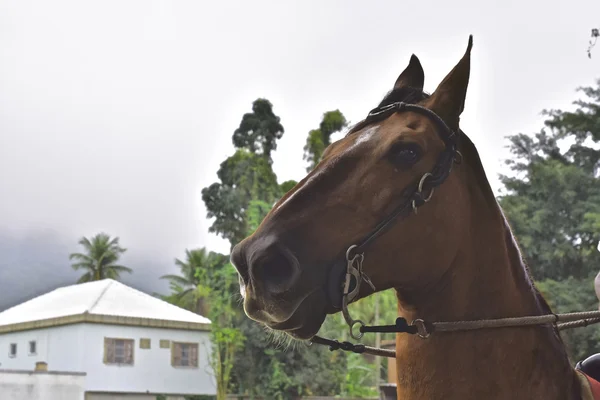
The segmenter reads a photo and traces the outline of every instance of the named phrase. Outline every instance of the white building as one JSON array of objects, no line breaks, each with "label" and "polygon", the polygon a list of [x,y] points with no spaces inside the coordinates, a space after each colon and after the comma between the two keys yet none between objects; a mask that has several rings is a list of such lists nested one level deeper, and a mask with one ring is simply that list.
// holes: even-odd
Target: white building
[{"label": "white building", "polygon": [[0,370],[33,370],[37,362],[46,362],[49,371],[69,371],[85,373],[86,400],[111,399],[155,399],[157,394],[173,396],[192,395],[215,395],[216,388],[209,364],[210,344],[209,336],[210,320],[110,279],[60,288],[16,306],[0,313]]}]

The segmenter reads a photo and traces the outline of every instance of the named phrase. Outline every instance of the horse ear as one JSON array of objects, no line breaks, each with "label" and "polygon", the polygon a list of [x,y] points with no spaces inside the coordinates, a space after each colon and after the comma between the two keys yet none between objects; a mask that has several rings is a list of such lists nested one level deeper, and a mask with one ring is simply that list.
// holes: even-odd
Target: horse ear
[{"label": "horse ear", "polygon": [[409,86],[423,91],[424,81],[424,72],[420,62],[414,53],[411,57],[408,65],[405,69],[399,76],[396,81],[394,85],[394,89],[396,89]]},{"label": "horse ear", "polygon": [[470,55],[473,43],[472,35],[470,35],[466,52],[458,63],[444,79],[429,98],[423,102],[425,106],[438,113],[452,129],[458,129],[458,123],[464,108],[465,101],[470,72]]}]

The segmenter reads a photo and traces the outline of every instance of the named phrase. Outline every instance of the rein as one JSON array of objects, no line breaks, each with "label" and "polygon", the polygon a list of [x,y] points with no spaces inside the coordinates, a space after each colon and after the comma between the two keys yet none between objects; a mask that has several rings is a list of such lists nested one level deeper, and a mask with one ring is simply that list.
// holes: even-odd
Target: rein
[{"label": "rein", "polygon": [[[406,200],[373,229],[362,241],[349,247],[346,252],[345,274],[341,283],[338,279],[338,272],[343,273],[343,264],[333,265],[331,274],[327,292],[333,305],[336,309],[336,299],[341,295],[341,310],[352,338],[358,340],[367,332],[416,334],[423,339],[427,339],[434,333],[450,332],[497,328],[533,326],[551,324],[558,330],[580,327],[600,322],[600,311],[581,312],[480,320],[445,322],[428,322],[421,319],[415,319],[409,324],[405,318],[398,317],[393,325],[367,326],[363,321],[352,319],[347,306],[358,296],[363,280],[375,292],[376,288],[363,270],[364,250],[371,242],[382,234],[398,219],[404,219],[432,198],[435,188],[443,183],[449,175],[454,163],[460,163],[462,156],[457,150],[458,137],[436,113],[422,106],[399,102],[373,109],[364,121],[364,125],[384,119],[397,112],[410,111],[417,112],[431,119],[438,128],[438,133],[445,146],[432,170],[426,173],[416,182],[406,188],[401,197]],[[309,346],[314,343],[329,346],[330,351],[339,350],[395,358],[396,351],[347,342],[328,339],[315,335],[308,342]],[[358,333],[353,332],[358,324]]]},{"label": "rein", "polygon": [[[417,334],[420,338],[427,339],[433,332],[453,332],[494,328],[519,327],[552,324],[559,330],[583,327],[593,324],[600,323],[600,311],[591,311],[587,312],[580,312],[560,314],[549,314],[545,315],[481,320],[446,322],[437,322],[429,323],[417,318],[410,326],[405,319],[401,317],[397,318],[395,325],[370,326],[360,326],[361,333],[367,332],[398,333]],[[395,358],[396,354],[394,350],[383,349],[345,341],[341,342],[316,336],[309,340],[310,344],[315,343],[329,346],[330,351],[339,350]]]}]

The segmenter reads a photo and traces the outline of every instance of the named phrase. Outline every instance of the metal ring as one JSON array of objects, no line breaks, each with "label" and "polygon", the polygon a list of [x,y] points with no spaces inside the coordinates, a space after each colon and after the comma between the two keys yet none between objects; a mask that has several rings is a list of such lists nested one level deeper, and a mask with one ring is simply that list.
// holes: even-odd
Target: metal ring
[{"label": "metal ring", "polygon": [[413,325],[417,327],[417,335],[420,337],[425,339],[429,337],[431,333],[432,332],[428,331],[424,320],[420,319],[416,319],[412,321],[411,325]]},{"label": "metal ring", "polygon": [[364,322],[363,322],[360,320],[353,320],[349,327],[350,335],[353,338],[357,340],[362,338],[364,334],[363,332],[360,332],[360,327],[359,330],[359,335],[357,336],[354,335],[353,329],[356,324],[360,324],[362,328],[363,327],[365,326]]},{"label": "metal ring", "polygon": [[[423,188],[424,183],[427,178],[428,177],[433,176],[433,174],[428,172],[421,177],[421,178],[419,182],[417,192],[415,193],[422,194]],[[426,203],[430,201],[434,193],[435,188],[431,188],[431,189],[427,198],[422,198],[423,202]],[[415,214],[417,214],[417,211],[416,200],[412,199],[412,207]]]},{"label": "metal ring", "polygon": [[[424,183],[427,177],[432,176],[433,176],[432,173],[426,172],[421,178],[418,187],[418,193],[422,193]],[[434,190],[434,188],[432,188],[429,195],[426,199],[422,199],[425,203],[429,201],[431,198],[433,194]]]}]

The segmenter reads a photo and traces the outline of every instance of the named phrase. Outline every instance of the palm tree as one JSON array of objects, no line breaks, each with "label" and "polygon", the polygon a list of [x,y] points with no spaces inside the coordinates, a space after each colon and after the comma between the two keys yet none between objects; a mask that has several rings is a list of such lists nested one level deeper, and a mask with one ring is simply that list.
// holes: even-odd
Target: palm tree
[{"label": "palm tree", "polygon": [[221,254],[213,252],[207,252],[205,248],[186,250],[186,261],[175,259],[175,264],[180,267],[181,275],[168,274],[160,277],[170,281],[171,288],[173,293],[168,296],[164,296],[163,299],[172,303],[201,315],[207,316],[209,311],[208,306],[206,302],[207,292],[211,286],[210,277],[215,269],[227,263],[227,257]]},{"label": "palm tree", "polygon": [[121,273],[133,273],[132,269],[121,265],[116,264],[121,254],[128,250],[119,246],[119,237],[112,238],[108,235],[104,233],[100,233],[89,239],[83,236],[78,243],[84,247],[85,253],[71,253],[68,259],[77,261],[71,266],[75,270],[82,270],[86,271],[79,279],[76,283],[81,283],[100,280],[108,278],[118,280]]}]

